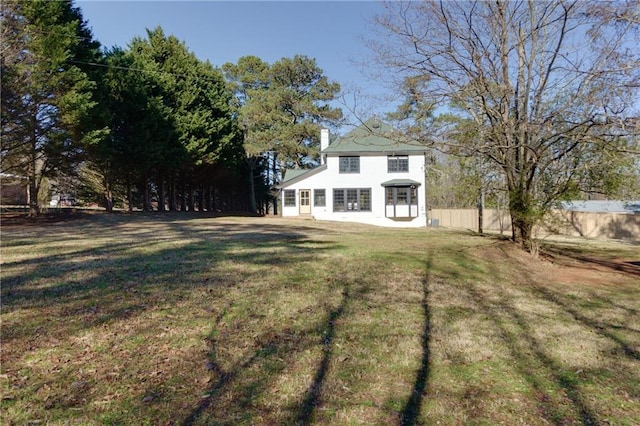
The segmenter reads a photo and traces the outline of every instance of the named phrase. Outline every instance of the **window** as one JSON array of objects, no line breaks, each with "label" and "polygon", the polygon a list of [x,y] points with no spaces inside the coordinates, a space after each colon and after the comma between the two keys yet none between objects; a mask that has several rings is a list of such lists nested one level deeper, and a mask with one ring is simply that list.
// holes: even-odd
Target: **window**
[{"label": "window", "polygon": [[401,172],[409,172],[409,163],[408,156],[404,155],[405,156],[388,156],[388,173]]},{"label": "window", "polygon": [[314,206],[319,207],[325,207],[326,205],[326,194],[325,189],[314,189]]},{"label": "window", "polygon": [[386,187],[386,200],[387,205],[417,205],[418,201],[417,194],[417,187]]},{"label": "window", "polygon": [[342,211],[371,211],[371,189],[367,188],[363,189],[333,189],[333,210],[337,212]]},{"label": "window", "polygon": [[340,156],[339,159],[339,173],[360,173],[360,160],[359,162],[360,157],[356,156]]},{"label": "window", "polygon": [[417,185],[408,185],[406,186],[389,186],[385,188],[386,202],[386,217],[402,220],[418,217],[418,202]]},{"label": "window", "polygon": [[284,206],[287,207],[295,207],[296,205],[296,195],[295,190],[285,190],[284,193]]}]

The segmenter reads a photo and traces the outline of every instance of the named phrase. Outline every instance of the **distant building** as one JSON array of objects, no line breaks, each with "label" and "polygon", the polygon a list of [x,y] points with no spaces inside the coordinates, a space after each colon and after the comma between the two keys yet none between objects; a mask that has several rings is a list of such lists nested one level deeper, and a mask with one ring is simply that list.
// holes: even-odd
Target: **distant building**
[{"label": "distant building", "polygon": [[0,173],[0,204],[5,205],[27,205],[29,202],[28,178],[26,177],[4,173]]},{"label": "distant building", "polygon": [[566,201],[561,203],[561,209],[569,211],[593,213],[619,213],[640,214],[640,200],[632,201],[610,200],[586,200],[584,201]]}]

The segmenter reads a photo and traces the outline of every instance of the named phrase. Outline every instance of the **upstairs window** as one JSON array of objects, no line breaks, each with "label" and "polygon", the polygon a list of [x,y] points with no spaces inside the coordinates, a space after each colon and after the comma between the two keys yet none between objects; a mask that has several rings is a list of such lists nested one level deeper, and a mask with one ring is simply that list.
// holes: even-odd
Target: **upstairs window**
[{"label": "upstairs window", "polygon": [[356,156],[339,156],[339,173],[360,173],[360,157]]},{"label": "upstairs window", "polygon": [[404,155],[405,156],[388,156],[388,173],[405,172],[409,172],[409,163],[408,156]]}]

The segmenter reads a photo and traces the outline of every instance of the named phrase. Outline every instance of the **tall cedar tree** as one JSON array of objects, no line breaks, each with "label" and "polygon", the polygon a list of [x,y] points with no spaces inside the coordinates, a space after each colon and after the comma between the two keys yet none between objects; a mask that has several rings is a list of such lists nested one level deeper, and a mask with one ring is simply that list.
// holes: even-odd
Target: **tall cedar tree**
[{"label": "tall cedar tree", "polygon": [[[134,205],[134,191],[142,195],[142,207],[150,211],[155,200],[158,210],[194,210],[197,196],[199,209],[213,209],[213,187],[222,188],[222,192],[239,187],[233,182],[240,173],[236,171],[242,162],[241,147],[235,134],[234,118],[230,111],[231,94],[220,72],[209,63],[200,61],[183,43],[173,36],[168,36],[159,28],[147,31],[147,38],[134,38],[126,50],[115,48],[105,54],[105,72],[98,91],[102,108],[100,118],[110,129],[109,135],[91,148],[91,172],[86,174],[94,181],[99,176],[107,207],[112,206],[115,187],[120,198],[127,198],[130,210]],[[222,175],[228,181],[220,182]]]},{"label": "tall cedar tree", "polygon": [[[200,61],[183,43],[173,36],[166,37],[162,29],[147,30],[147,39],[136,38],[131,42],[129,54],[132,59],[132,67],[148,76],[148,97],[150,104],[162,112],[162,127],[145,141],[148,145],[147,154],[149,168],[141,170],[146,191],[152,181],[157,189],[159,210],[165,208],[167,189],[169,194],[168,204],[170,209],[175,208],[176,184],[180,186],[182,209],[194,210],[196,189],[199,195],[199,209],[203,208],[205,192],[212,185],[211,178],[215,175],[214,170],[224,163],[234,169],[240,155],[230,110],[231,93],[228,89],[221,72],[209,63]],[[144,205],[149,208],[148,196]]]},{"label": "tall cedar tree", "polygon": [[103,196],[106,209],[110,211],[114,204],[114,197],[126,199],[130,211],[134,206],[134,188],[149,175],[154,161],[158,161],[159,153],[155,141],[164,141],[167,135],[173,131],[168,111],[158,99],[154,99],[151,89],[154,85],[152,75],[135,70],[132,56],[120,48],[114,48],[104,53],[102,78],[98,82],[97,98],[99,102],[98,115],[96,119],[109,128],[109,133],[98,142],[88,147],[90,160],[86,165],[90,170],[89,176],[99,176],[100,181],[98,185]]}]

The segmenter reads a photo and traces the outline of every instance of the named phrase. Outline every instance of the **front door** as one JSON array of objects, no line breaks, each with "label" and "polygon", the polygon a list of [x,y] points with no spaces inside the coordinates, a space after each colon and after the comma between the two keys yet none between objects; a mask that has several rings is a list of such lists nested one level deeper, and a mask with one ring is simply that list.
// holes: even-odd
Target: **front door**
[{"label": "front door", "polygon": [[300,208],[300,214],[310,214],[311,212],[310,195],[310,190],[300,190],[300,204],[299,202]]}]

